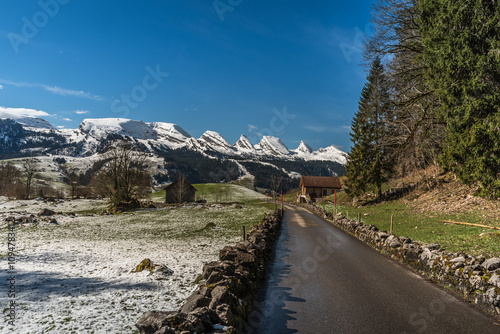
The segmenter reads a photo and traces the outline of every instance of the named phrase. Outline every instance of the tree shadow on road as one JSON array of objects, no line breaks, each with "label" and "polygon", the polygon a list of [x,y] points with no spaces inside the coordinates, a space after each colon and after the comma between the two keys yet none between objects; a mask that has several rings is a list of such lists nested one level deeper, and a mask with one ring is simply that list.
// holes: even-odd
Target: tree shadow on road
[{"label": "tree shadow on road", "polygon": [[248,316],[247,324],[244,329],[245,334],[259,333],[293,334],[299,332],[294,329],[287,328],[287,321],[296,320],[294,316],[295,312],[287,309],[286,302],[306,302],[306,299],[295,297],[291,295],[292,287],[283,286],[283,281],[290,276],[292,266],[285,263],[285,259],[289,256],[290,250],[286,245],[290,237],[287,226],[283,223],[281,233],[276,243],[272,258],[267,269],[266,281],[262,283],[262,285],[256,297],[253,312]]}]

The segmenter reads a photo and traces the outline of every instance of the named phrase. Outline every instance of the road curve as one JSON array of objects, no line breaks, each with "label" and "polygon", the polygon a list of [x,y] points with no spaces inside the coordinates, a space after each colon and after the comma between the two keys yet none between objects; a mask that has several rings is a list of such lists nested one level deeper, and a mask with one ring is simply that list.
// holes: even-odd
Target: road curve
[{"label": "road curve", "polygon": [[247,322],[246,333],[273,334],[314,333],[378,333],[382,334],[397,333],[500,333],[500,326],[495,320],[415,274],[403,266],[385,257],[358,240],[300,207],[286,206],[282,231],[276,246],[275,255],[268,269],[268,277],[265,285],[258,294],[254,310]]}]

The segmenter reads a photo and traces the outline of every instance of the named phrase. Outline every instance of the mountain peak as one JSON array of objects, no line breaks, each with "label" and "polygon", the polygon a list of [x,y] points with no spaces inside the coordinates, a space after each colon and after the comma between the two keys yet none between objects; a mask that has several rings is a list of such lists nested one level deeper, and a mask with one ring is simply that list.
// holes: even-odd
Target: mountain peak
[{"label": "mountain peak", "polygon": [[116,134],[139,139],[156,139],[156,133],[147,124],[142,121],[138,121],[122,118],[100,118],[98,119],[84,119],[80,125],[79,128],[82,132],[91,136],[97,139],[104,139],[110,134]]},{"label": "mountain peak", "polygon": [[255,147],[258,149],[262,150],[264,154],[269,155],[274,155],[279,156],[284,155],[288,155],[291,153],[290,152],[284,143],[279,138],[271,136],[263,136],[260,142]]},{"label": "mountain peak", "polygon": [[248,138],[243,134],[240,137],[240,138],[234,145],[235,148],[246,152],[254,152],[255,150],[254,146],[252,144]]},{"label": "mountain peak", "polygon": [[209,130],[208,130],[198,139],[201,140],[206,141],[208,144],[213,145],[225,147],[230,147],[232,146],[222,135],[217,132]]},{"label": "mountain peak", "polygon": [[186,143],[189,138],[192,138],[192,136],[179,126],[177,124],[162,122],[154,122],[152,123],[147,123],[156,133],[159,140],[165,141],[174,146]]},{"label": "mountain peak", "polygon": [[201,144],[205,146],[209,149],[225,154],[231,154],[235,153],[235,148],[220,134],[218,132],[207,130],[198,140]]},{"label": "mountain peak", "polygon": [[0,119],[10,119],[18,123],[25,128],[31,128],[42,129],[55,130],[55,129],[49,122],[44,119],[33,116],[19,116],[13,115],[6,113],[0,113]]},{"label": "mountain peak", "polygon": [[310,154],[314,152],[314,150],[308,145],[303,141],[301,140],[300,144],[296,150],[297,152],[301,152],[305,154]]},{"label": "mountain peak", "polygon": [[0,135],[6,143],[7,135],[12,150],[17,152],[26,149],[32,149],[35,142],[41,142],[39,138],[44,138],[40,151],[77,156],[89,156],[101,152],[108,140],[121,139],[137,143],[142,148],[152,153],[164,150],[174,150],[182,148],[201,153],[207,156],[226,156],[232,159],[271,159],[292,161],[296,160],[313,161],[331,161],[346,165],[347,154],[343,152],[334,146],[323,148],[315,151],[302,140],[297,149],[289,150],[282,140],[273,136],[263,136],[257,145],[253,145],[245,135],[241,135],[238,141],[232,146],[220,133],[213,131],[207,131],[199,138],[194,138],[177,124],[162,122],[153,122],[149,123],[123,118],[94,118],[84,119],[78,129],[56,129],[48,122],[38,117],[10,117],[0,112]]},{"label": "mountain peak", "polygon": [[321,148],[317,151],[315,152],[316,156],[322,160],[329,160],[337,162],[343,165],[347,164],[347,158],[348,154],[342,151],[333,145],[332,145],[325,148]]}]

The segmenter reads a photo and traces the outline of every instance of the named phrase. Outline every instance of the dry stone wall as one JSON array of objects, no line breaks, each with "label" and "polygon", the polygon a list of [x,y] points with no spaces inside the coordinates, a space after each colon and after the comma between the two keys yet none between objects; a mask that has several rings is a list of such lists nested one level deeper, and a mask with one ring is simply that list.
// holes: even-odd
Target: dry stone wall
[{"label": "dry stone wall", "polygon": [[245,321],[252,310],[253,303],[261,280],[265,278],[265,272],[266,266],[272,255],[273,245],[278,237],[281,224],[281,215],[279,210],[264,218],[262,222],[250,231],[245,241],[240,242],[233,246],[225,246],[219,253],[219,261],[211,262],[204,265],[201,283],[198,290],[189,297],[184,305],[177,311],[152,311],[145,313],[136,325],[141,334],[233,333],[238,333],[242,331]]},{"label": "dry stone wall", "polygon": [[[377,227],[352,220],[346,219],[343,215],[338,215],[335,225],[364,242],[370,245],[378,251],[406,264],[424,276],[443,286],[452,290],[471,302],[476,304],[492,315],[500,316],[500,258],[486,258],[482,256],[475,257],[462,253],[451,253],[444,250],[436,243],[424,245],[405,237],[396,236],[385,231],[379,231]],[[333,214],[311,204],[297,204],[308,209],[316,215],[333,221]]]}]

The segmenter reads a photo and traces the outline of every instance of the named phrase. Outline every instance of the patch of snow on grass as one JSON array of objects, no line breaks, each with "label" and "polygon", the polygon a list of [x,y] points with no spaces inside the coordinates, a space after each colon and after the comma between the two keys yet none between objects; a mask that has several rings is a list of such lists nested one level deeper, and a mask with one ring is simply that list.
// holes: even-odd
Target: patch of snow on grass
[{"label": "patch of snow on grass", "polygon": [[[232,206],[226,206],[219,210],[210,210],[200,206],[189,208],[166,209],[111,216],[55,216],[60,225],[16,226],[16,290],[17,317],[15,331],[20,333],[132,333],[136,330],[134,325],[145,312],[152,310],[177,310],[196,288],[194,281],[201,272],[203,264],[217,259],[219,249],[238,240],[242,225],[249,227],[263,217],[265,210],[263,206],[246,206],[242,209]],[[164,273],[156,272],[151,275],[149,271],[130,273],[146,258],[167,268]],[[3,223],[0,255],[6,268],[7,232]],[[1,284],[0,301],[4,306],[8,304],[6,285]],[[8,282],[7,270],[1,270],[0,277],[1,282]],[[0,332],[9,330],[6,321],[0,323]],[[12,213],[4,213],[3,217]]]}]

